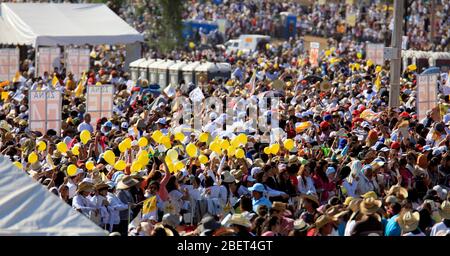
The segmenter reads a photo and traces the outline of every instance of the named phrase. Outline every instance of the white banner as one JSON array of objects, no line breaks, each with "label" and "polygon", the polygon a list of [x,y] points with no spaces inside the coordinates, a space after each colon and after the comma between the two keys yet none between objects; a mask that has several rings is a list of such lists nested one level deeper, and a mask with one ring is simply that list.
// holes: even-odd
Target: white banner
[{"label": "white banner", "polygon": [[17,48],[3,48],[1,49],[0,50],[0,81],[12,80],[19,69],[19,49]]},{"label": "white banner", "polygon": [[94,126],[98,119],[105,117],[110,118],[113,112],[113,101],[114,89],[113,85],[103,85],[99,86],[93,85],[89,85],[87,88],[86,112],[91,115],[91,121]]},{"label": "white banner", "polygon": [[366,49],[366,59],[369,60],[369,59],[373,61],[376,65],[384,65],[384,44],[367,44]]},{"label": "white banner", "polygon": [[65,60],[67,72],[72,72],[74,76],[74,79],[78,81],[81,76],[83,72],[85,72],[89,71],[90,65],[90,51],[89,49],[81,48],[67,48],[66,51],[66,62]]},{"label": "white banner", "polygon": [[310,42],[309,61],[310,62],[312,66],[318,66],[318,61],[319,53],[320,43],[316,42]]},{"label": "white banner", "polygon": [[39,47],[38,53],[37,56],[37,69],[36,76],[38,76],[42,77],[44,73],[44,72],[48,72],[51,77],[55,67],[59,68],[60,70],[60,57],[61,51],[59,47]]},{"label": "white banner", "polygon": [[431,75],[421,75],[417,76],[417,97],[416,102],[417,106],[417,110],[419,121],[426,117],[426,112],[433,109],[437,104],[437,74]]},{"label": "white banner", "polygon": [[62,99],[61,92],[56,90],[48,91],[40,91],[34,90],[30,91],[29,98],[29,127],[31,131],[39,131],[45,135],[48,130],[52,129],[56,131],[58,135],[60,135],[61,129],[61,113]]}]

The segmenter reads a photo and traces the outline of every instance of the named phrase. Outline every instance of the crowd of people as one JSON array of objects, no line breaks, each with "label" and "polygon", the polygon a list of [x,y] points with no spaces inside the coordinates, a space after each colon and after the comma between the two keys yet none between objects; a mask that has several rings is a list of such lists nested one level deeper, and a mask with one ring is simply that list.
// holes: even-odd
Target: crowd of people
[{"label": "crowd of people", "polygon": [[[389,108],[389,64],[380,66],[365,58],[364,45],[353,38],[330,39],[328,48],[320,54],[319,66],[313,66],[301,48],[301,42],[295,39],[273,44],[250,55],[209,53],[234,65],[230,79],[212,79],[199,86],[183,82],[155,91],[146,79],[131,81],[128,73],[123,70],[123,54],[119,48],[96,46],[91,54],[93,66],[81,83],[61,70],[40,78],[34,78],[32,60],[21,67],[20,77],[0,87],[8,94],[0,102],[0,153],[8,157],[19,170],[25,172],[75,209],[112,234],[126,236],[352,236],[445,236],[450,234],[450,126],[449,97],[442,88],[449,85],[447,74],[441,74],[438,80],[439,104],[420,119],[416,104],[417,66],[406,66],[401,78],[400,107]],[[29,130],[28,121],[30,115],[28,93],[30,88],[43,90],[56,89],[63,93],[61,131],[51,129],[44,133]],[[94,120],[86,110],[86,86],[99,86],[112,83],[115,87],[113,117]],[[203,106],[195,111],[175,102],[183,96],[190,99],[190,93],[198,87],[206,99],[213,96],[225,101],[231,97],[237,98],[221,111]],[[264,112],[261,118],[253,119],[248,113],[257,108],[253,103],[269,98],[279,99],[273,110]],[[255,129],[255,124],[276,117],[278,122],[265,132]],[[280,5],[266,4],[270,14],[285,10]],[[191,11],[194,17],[209,17],[211,12]],[[192,53],[177,53],[184,58],[206,58]],[[189,116],[182,124],[175,121],[180,114]],[[194,129],[197,120],[206,120],[199,130]],[[219,10],[213,8],[215,15],[221,15]],[[235,116],[226,111],[231,109],[235,112]],[[231,117],[231,128],[226,126]]]}]

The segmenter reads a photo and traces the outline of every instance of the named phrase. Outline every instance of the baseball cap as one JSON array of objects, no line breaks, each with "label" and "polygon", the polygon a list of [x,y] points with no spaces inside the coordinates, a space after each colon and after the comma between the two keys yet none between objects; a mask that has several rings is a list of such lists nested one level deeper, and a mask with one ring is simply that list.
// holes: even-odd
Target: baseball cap
[{"label": "baseball cap", "polygon": [[122,122],[121,124],[121,128],[124,129],[128,129],[129,126],[127,122]]},{"label": "baseball cap", "polygon": [[259,183],[257,183],[255,184],[247,190],[252,191],[263,192],[265,192],[265,188],[263,184]]}]

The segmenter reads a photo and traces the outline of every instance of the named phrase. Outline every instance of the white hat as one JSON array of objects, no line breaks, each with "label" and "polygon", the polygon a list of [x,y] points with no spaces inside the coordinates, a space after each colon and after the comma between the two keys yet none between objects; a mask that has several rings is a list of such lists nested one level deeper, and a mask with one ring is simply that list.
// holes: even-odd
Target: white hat
[{"label": "white hat", "polygon": [[128,129],[129,125],[127,122],[122,122],[121,124],[121,128],[124,129]]}]

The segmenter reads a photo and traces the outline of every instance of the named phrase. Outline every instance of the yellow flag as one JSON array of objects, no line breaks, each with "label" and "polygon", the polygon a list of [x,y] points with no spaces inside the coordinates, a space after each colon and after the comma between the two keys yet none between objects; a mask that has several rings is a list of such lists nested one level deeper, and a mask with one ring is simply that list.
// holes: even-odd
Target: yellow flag
[{"label": "yellow flag", "polygon": [[19,81],[21,75],[19,71],[17,71],[13,79],[13,83],[15,83]]},{"label": "yellow flag", "polygon": [[76,97],[80,97],[82,95],[84,88],[84,86],[87,80],[86,74],[84,71],[83,74],[75,90],[75,95]]},{"label": "yellow flag", "polygon": [[9,93],[7,92],[1,92],[1,100],[7,100],[9,96]]},{"label": "yellow flag", "polygon": [[143,202],[142,214],[147,214],[152,212],[156,210],[157,210],[157,201],[156,196],[152,196]]},{"label": "yellow flag", "polygon": [[58,77],[57,79],[56,75],[54,75],[52,81],[52,86],[55,87],[59,82]]},{"label": "yellow flag", "polygon": [[377,92],[380,91],[381,87],[381,80],[379,75],[377,75],[377,77],[375,81],[376,90]]}]

